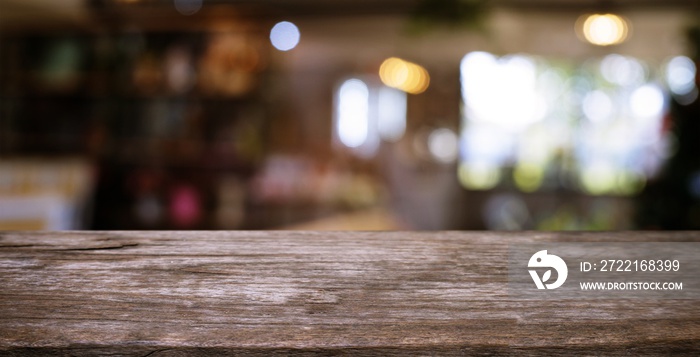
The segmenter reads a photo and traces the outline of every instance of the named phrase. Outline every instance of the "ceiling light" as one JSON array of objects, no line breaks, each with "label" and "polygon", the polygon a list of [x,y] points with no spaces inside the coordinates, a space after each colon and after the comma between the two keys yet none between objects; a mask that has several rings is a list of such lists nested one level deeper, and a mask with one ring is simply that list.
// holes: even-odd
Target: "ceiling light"
[{"label": "ceiling light", "polygon": [[602,46],[607,46],[619,44],[625,41],[629,33],[629,24],[623,17],[613,14],[595,14],[591,15],[582,15],[577,22],[577,31],[581,37],[591,44]]}]

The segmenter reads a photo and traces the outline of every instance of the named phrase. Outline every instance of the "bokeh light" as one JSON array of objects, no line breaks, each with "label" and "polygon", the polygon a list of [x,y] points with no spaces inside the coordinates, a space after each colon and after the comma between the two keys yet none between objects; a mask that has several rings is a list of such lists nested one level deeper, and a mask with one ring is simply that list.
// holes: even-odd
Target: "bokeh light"
[{"label": "bokeh light", "polygon": [[188,16],[196,13],[200,10],[202,6],[203,0],[174,0],[174,5],[176,9],[180,14]]},{"label": "bokeh light", "polygon": [[407,100],[406,93],[396,89],[387,87],[383,87],[378,90],[378,116],[377,129],[382,139],[391,142],[396,142],[402,138],[406,130]]},{"label": "bokeh light", "polygon": [[608,120],[612,117],[614,108],[613,103],[609,96],[604,92],[600,90],[595,90],[586,95],[582,103],[582,109],[585,116],[592,122],[602,122]]},{"label": "bokeh light", "polygon": [[446,128],[439,128],[430,133],[428,140],[428,148],[433,158],[442,163],[452,163],[457,159],[458,153],[458,138],[453,130]]},{"label": "bokeh light", "polygon": [[646,73],[644,66],[637,60],[633,58],[624,56],[617,54],[612,54],[607,56],[601,61],[600,70],[602,75],[608,82],[622,86],[627,86],[638,85],[644,81]]},{"label": "bokeh light", "polygon": [[516,131],[542,119],[548,110],[544,99],[537,91],[536,65],[529,57],[518,55],[505,57],[500,59],[490,53],[482,52],[473,52],[466,55],[461,62],[461,78],[463,99],[467,106],[466,114],[469,119],[478,122],[486,122],[496,124],[505,128]]},{"label": "bokeh light", "polygon": [[487,190],[500,181],[502,174],[511,173],[514,186],[525,193],[549,189],[559,184],[572,188],[579,182],[578,188],[590,195],[616,195],[627,196],[639,193],[648,178],[653,176],[665,156],[657,152],[666,135],[661,128],[666,102],[663,90],[656,81],[655,73],[648,64],[632,57],[610,54],[598,61],[592,60],[575,69],[529,55],[512,55],[501,57],[485,52],[473,52],[465,55],[461,65],[462,94],[463,98],[462,127],[459,141],[460,161],[459,178],[462,185],[468,189]]},{"label": "bokeh light", "polygon": [[636,89],[632,94],[630,101],[630,106],[633,114],[638,117],[643,118],[654,118],[660,116],[664,109],[664,96],[662,90],[658,87],[651,84],[647,84]]},{"label": "bokeh light", "polygon": [[481,123],[470,123],[470,125],[462,130],[460,141],[460,152],[462,159],[468,162],[487,162],[491,164],[500,165],[509,159],[509,157],[514,147],[514,140],[513,136],[499,130],[500,128],[495,126]]},{"label": "bokeh light", "polygon": [[367,85],[362,81],[358,79],[349,79],[342,84],[338,92],[337,104],[337,135],[341,142],[347,147],[354,148],[361,146],[367,139],[369,128],[369,91]]},{"label": "bokeh light", "polygon": [[287,21],[282,21],[273,26],[270,33],[270,41],[275,48],[281,51],[288,51],[296,47],[300,40],[300,31],[296,25]]},{"label": "bokeh light", "polygon": [[697,69],[694,62],[689,58],[685,56],[678,56],[671,59],[667,64],[665,73],[666,81],[671,92],[677,95],[687,95],[696,89],[695,80]]},{"label": "bokeh light", "polygon": [[533,164],[525,163],[516,166],[513,171],[513,178],[516,185],[522,192],[532,192],[538,190],[542,185],[544,177],[544,171],[542,166]]},{"label": "bokeh light", "polygon": [[428,72],[422,66],[394,57],[392,57],[385,60],[380,67],[379,74],[382,81],[385,85],[413,94],[419,94],[425,91],[429,87],[430,79]]},{"label": "bokeh light", "polygon": [[582,168],[580,179],[584,190],[588,193],[594,195],[599,195],[613,192],[616,186],[616,169],[612,163],[603,161],[596,161]]},{"label": "bokeh light", "polygon": [[485,162],[476,162],[472,163],[460,163],[458,170],[458,178],[463,187],[473,190],[488,190],[493,188],[501,181],[500,169],[499,167]]},{"label": "bokeh light", "polygon": [[[626,20],[618,15],[610,14],[595,14],[591,15],[584,15],[585,20],[583,22],[582,33],[585,40],[595,45],[602,46],[607,46],[619,44],[625,41],[628,36],[629,26]],[[580,23],[581,21],[576,22]]]}]

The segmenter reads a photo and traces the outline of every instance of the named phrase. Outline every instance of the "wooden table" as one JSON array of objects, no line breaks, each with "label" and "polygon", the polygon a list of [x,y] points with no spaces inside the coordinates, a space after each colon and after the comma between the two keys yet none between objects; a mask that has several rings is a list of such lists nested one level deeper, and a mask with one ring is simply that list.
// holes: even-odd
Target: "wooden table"
[{"label": "wooden table", "polygon": [[293,354],[402,355],[410,354],[451,355],[530,354],[645,355],[669,354],[700,355],[700,300],[523,301],[511,298],[506,292],[508,243],[516,242],[607,241],[700,241],[700,233],[596,233],[326,232],[255,232],[137,232],[0,233],[0,355],[58,355],[203,356]]}]

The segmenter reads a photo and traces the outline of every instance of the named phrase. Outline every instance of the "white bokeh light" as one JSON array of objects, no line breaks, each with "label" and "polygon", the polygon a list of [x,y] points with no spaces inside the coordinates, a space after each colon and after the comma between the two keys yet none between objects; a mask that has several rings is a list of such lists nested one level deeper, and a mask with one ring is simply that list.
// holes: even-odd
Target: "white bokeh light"
[{"label": "white bokeh light", "polygon": [[685,56],[677,56],[670,60],[666,68],[666,80],[670,90],[677,95],[685,95],[691,93],[695,88],[696,67],[693,61],[689,58]]},{"label": "white bokeh light", "polygon": [[664,107],[664,95],[660,88],[654,85],[648,84],[637,88],[632,94],[630,98],[630,107],[634,115],[641,118],[652,118],[660,116],[662,114]]},{"label": "white bokeh light", "polygon": [[387,87],[381,87],[378,92],[378,117],[377,128],[382,139],[392,142],[396,142],[404,135],[406,127],[407,103],[407,98],[406,93],[400,90]]},{"label": "white bokeh light", "polygon": [[281,51],[288,51],[296,47],[300,40],[300,32],[296,25],[287,21],[283,21],[278,23],[271,29],[270,38],[272,45],[277,49]]},{"label": "white bokeh light", "polygon": [[360,146],[367,140],[369,128],[369,91],[367,85],[362,81],[358,79],[349,79],[342,84],[338,92],[337,117],[337,133],[340,140],[346,147],[355,148]]},{"label": "white bokeh light", "polygon": [[587,94],[582,103],[582,109],[585,116],[594,123],[603,122],[611,118],[613,111],[613,103],[609,96],[604,91],[596,90]]},{"label": "white bokeh light", "polygon": [[638,85],[642,83],[646,74],[644,66],[637,60],[633,58],[627,57],[617,54],[612,54],[605,57],[601,62],[600,68],[602,76],[609,82],[623,86]]},{"label": "white bokeh light", "polygon": [[462,130],[460,141],[460,155],[465,162],[477,162],[481,161],[486,162],[492,165],[500,165],[507,160],[513,148],[514,142],[514,138],[511,133],[505,132],[500,128],[487,123],[472,123],[466,128]]},{"label": "white bokeh light", "polygon": [[478,122],[487,122],[499,125],[509,130],[517,131],[542,119],[547,111],[545,100],[537,91],[537,76],[535,63],[527,57],[518,55],[506,57],[500,59],[491,54],[484,52],[472,52],[464,57],[461,63],[461,78],[463,99],[467,106],[467,117],[471,120]]},{"label": "white bokeh light", "polygon": [[428,138],[428,148],[432,156],[438,161],[444,163],[452,163],[457,159],[458,153],[458,138],[454,131],[447,128],[442,128],[432,131]]}]

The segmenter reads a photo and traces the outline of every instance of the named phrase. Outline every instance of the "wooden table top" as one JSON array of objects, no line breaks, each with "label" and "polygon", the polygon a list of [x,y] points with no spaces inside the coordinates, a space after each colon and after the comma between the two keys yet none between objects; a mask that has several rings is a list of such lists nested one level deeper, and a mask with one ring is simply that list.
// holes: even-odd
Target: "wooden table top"
[{"label": "wooden table top", "polygon": [[541,233],[465,232],[315,232],[263,231],[255,232],[104,232],[28,233],[0,232],[0,355],[122,355],[145,356],[191,355],[199,356],[295,354],[404,355],[411,354],[454,355],[531,354],[566,355],[647,355],[670,354],[700,355],[700,300],[567,300],[546,302],[514,299],[506,293],[508,244],[514,242],[572,242],[603,241],[700,242],[700,232]]}]

